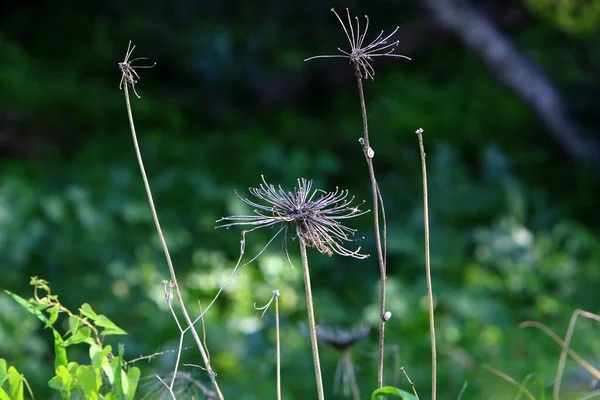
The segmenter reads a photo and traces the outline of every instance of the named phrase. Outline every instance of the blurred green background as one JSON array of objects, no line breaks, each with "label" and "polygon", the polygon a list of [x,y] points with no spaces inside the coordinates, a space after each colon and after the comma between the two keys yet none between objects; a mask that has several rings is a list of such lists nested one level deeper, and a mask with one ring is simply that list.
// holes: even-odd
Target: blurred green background
[{"label": "blurred green background", "polygon": [[[161,221],[189,307],[195,311],[198,299],[206,306],[233,268],[239,250],[240,230],[214,230],[217,218],[244,211],[232,192],[258,186],[263,173],[268,182],[291,188],[304,176],[326,191],[340,186],[370,204],[369,180],[358,139],[362,134],[358,96],[351,66],[344,59],[302,61],[315,54],[334,54],[348,44],[330,7],[370,15],[372,34],[398,26],[418,32],[404,36],[397,50],[413,59],[376,59],[376,79],[365,83],[371,139],[388,221],[388,308],[393,315],[387,326],[386,383],[410,389],[397,369],[404,365],[423,399],[430,397],[430,356],[424,263],[421,172],[415,129],[423,127],[428,162],[433,280],[436,303],[440,398],[456,398],[465,381],[468,385],[462,399],[513,398],[518,389],[480,367],[487,364],[521,381],[534,373],[532,391],[551,388],[561,348],[540,331],[517,326],[524,320],[540,320],[563,336],[574,308],[600,312],[599,171],[592,164],[564,151],[529,105],[499,83],[479,59],[449,32],[442,31],[419,1],[296,2],[275,0],[214,2],[181,0],[170,2],[7,2],[0,10],[0,287],[30,297],[29,276],[47,279],[64,304],[74,310],[86,301],[129,333],[123,339],[128,359],[177,348],[179,333],[164,300],[162,280],[169,275],[150,214],[131,141],[118,66],[131,39],[137,47],[133,56],[146,56],[158,66],[141,72],[133,107],[140,143]],[[252,306],[266,304],[275,288],[281,292],[283,398],[316,398],[301,270],[287,265],[278,242],[234,279],[205,317],[208,346],[226,399],[275,399],[274,309],[262,317]],[[485,0],[468,3],[486,16],[559,90],[571,120],[587,138],[598,138],[597,98],[600,93],[600,47],[598,1],[570,1],[574,9],[560,9],[553,1]],[[375,327],[370,337],[352,349],[358,384],[366,400],[376,384],[379,278],[372,231],[372,214],[348,222],[365,238],[360,245],[374,257],[363,261],[309,252],[318,324],[347,328],[365,321]],[[36,319],[0,293],[0,354],[27,376],[39,398],[52,398],[46,383],[53,374],[52,338]],[[173,371],[174,352],[137,363],[144,377],[141,398],[165,397],[154,375],[166,376]],[[584,320],[578,323],[572,346],[594,365],[600,364],[599,326]],[[565,371],[564,398],[593,389],[592,377],[570,360]],[[331,395],[339,353],[324,345],[321,349],[327,397],[342,398],[342,393]],[[247,253],[256,254],[271,236],[268,230],[249,235]],[[200,364],[199,354],[188,336],[183,361]],[[209,384],[206,374],[197,368],[181,367],[195,380]],[[195,389],[193,383],[181,381],[178,388],[191,398]],[[300,266],[297,242],[289,242],[292,261]]]}]

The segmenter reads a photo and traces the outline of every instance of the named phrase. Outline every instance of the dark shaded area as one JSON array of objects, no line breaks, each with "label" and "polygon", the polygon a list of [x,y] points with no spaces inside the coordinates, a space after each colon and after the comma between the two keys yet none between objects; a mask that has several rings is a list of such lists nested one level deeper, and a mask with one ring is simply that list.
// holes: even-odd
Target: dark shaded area
[{"label": "dark shaded area", "polygon": [[[192,311],[198,299],[206,306],[236,263],[240,230],[213,230],[216,219],[242,211],[232,191],[260,185],[261,177],[290,189],[303,176],[322,189],[347,188],[359,199],[370,199],[368,176],[358,140],[363,133],[352,66],[342,59],[301,61],[315,54],[334,54],[348,43],[329,7],[371,17],[370,37],[399,25],[399,51],[413,60],[376,59],[376,79],[365,84],[371,143],[388,219],[388,304],[393,316],[387,325],[386,383],[410,388],[397,368],[405,367],[423,399],[429,397],[430,367],[423,248],[421,173],[415,129],[423,127],[429,168],[433,282],[436,297],[440,396],[454,399],[467,380],[465,399],[517,393],[511,385],[477,367],[486,363],[521,381],[533,372],[550,388],[561,349],[539,331],[518,329],[518,322],[529,319],[543,321],[562,335],[575,307],[598,313],[600,305],[595,289],[600,283],[598,148],[597,100],[600,86],[600,38],[591,12],[572,15],[572,21],[550,6],[530,9],[524,1],[384,1],[323,4],[317,1],[203,2],[182,0],[175,2],[7,3],[0,6],[0,260],[1,287],[27,297],[29,276],[44,277],[72,310],[86,301],[129,333],[123,339],[128,359],[178,347],[178,330],[164,302],[161,280],[169,276],[148,208],[132,146],[118,67],[130,39],[137,46],[134,54],[157,62],[156,68],[141,71],[133,111],[150,182],[179,277]],[[277,241],[260,259],[237,276],[205,318],[208,344],[226,399],[272,398],[275,392],[274,310],[261,319],[253,304],[266,304],[274,289],[280,290],[284,398],[314,398],[314,382],[300,268],[290,268]],[[348,328],[363,322],[377,326],[379,275],[375,257],[365,261],[323,256],[313,249],[310,253],[318,323]],[[7,296],[0,295],[0,354],[27,376],[39,398],[50,396],[46,382],[53,375],[51,337]],[[374,333],[352,349],[359,388],[366,399],[376,384],[377,337]],[[176,354],[169,353],[138,364],[144,376],[142,391],[158,398],[159,384],[153,376],[171,374]],[[573,338],[578,351],[593,364],[598,353],[597,327],[583,320]],[[330,394],[339,355],[333,348],[321,347],[326,392]],[[359,231],[364,252],[375,254],[370,214],[349,223]],[[571,362],[567,365],[565,392],[589,387],[590,378]],[[246,251],[250,258],[270,239],[267,231],[250,234]],[[186,368],[181,385],[210,382],[201,369]],[[183,362],[201,363],[190,337]],[[292,262],[300,263],[295,241],[288,242]],[[507,52],[492,51],[499,42]],[[86,353],[72,356],[85,362]]]}]

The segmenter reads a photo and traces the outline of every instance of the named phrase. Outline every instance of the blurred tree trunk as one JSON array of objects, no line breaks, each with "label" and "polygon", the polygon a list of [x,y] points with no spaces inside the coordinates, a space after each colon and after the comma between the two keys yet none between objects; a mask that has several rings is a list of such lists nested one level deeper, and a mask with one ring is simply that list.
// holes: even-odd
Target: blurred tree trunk
[{"label": "blurred tree trunk", "polygon": [[455,0],[421,0],[423,4],[442,25],[442,27],[456,35],[468,49],[475,53],[488,68],[494,77],[523,100],[530,105],[549,132],[564,148],[571,156],[592,162],[596,168],[600,169],[600,158],[597,144],[587,140],[569,118],[562,100],[558,92],[543,72],[536,68],[485,15],[479,12],[466,2]]}]

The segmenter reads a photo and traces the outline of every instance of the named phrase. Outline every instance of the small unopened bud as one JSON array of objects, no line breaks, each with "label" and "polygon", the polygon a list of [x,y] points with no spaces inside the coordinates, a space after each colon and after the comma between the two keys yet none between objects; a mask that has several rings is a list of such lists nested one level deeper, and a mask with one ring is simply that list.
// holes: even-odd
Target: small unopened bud
[{"label": "small unopened bud", "polygon": [[392,315],[393,314],[389,311],[386,311],[383,316],[383,320],[386,321],[390,320]]}]

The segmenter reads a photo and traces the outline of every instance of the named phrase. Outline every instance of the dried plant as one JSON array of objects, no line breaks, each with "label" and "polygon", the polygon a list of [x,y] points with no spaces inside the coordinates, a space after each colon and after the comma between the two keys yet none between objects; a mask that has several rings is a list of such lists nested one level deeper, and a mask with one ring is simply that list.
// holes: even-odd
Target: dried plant
[{"label": "dried plant", "polygon": [[425,246],[425,264],[428,300],[430,331],[431,352],[432,364],[432,400],[436,400],[437,376],[437,358],[436,341],[434,311],[434,304],[431,273],[430,245],[429,224],[428,190],[426,162],[426,155],[423,142],[423,128],[418,128],[416,132],[418,139],[421,161],[423,189],[424,240]]},{"label": "dried plant", "polygon": [[351,250],[345,247],[345,243],[353,241],[352,237],[356,231],[342,224],[342,220],[357,217],[370,211],[359,210],[360,204],[356,206],[350,206],[355,197],[348,198],[348,191],[337,189],[331,193],[318,189],[312,190],[312,181],[303,178],[298,180],[298,185],[293,192],[287,192],[280,187],[276,188],[262,177],[263,183],[257,188],[250,188],[249,191],[252,195],[267,204],[261,204],[235,194],[243,202],[255,208],[254,215],[231,216],[222,218],[216,223],[223,223],[216,228],[228,228],[234,226],[250,226],[250,229],[243,231],[243,235],[258,229],[273,226],[280,225],[280,229],[269,242],[282,232],[288,232],[290,224],[294,223],[296,230],[296,237],[302,238],[307,246],[316,248],[319,252],[330,256],[334,253],[360,259],[368,258],[368,255],[360,254],[360,247],[355,250]]},{"label": "dried plant", "polygon": [[[122,75],[120,83],[120,88],[124,90],[127,110],[134,147],[153,219],[164,253],[171,278],[171,282],[168,291],[165,283],[165,296],[180,331],[180,344],[173,379],[170,385],[165,385],[170,391],[177,376],[177,371],[182,345],[183,335],[190,330],[203,359],[205,368],[209,375],[218,398],[222,400],[223,396],[216,380],[216,374],[211,368],[209,355],[194,326],[195,321],[191,320],[180,291],[175,271],[154,203],[152,192],[145,169],[137,137],[131,106],[128,88],[131,86],[138,98],[140,97],[135,91],[135,85],[140,78],[133,68],[149,68],[153,66],[147,66],[135,67],[130,64],[136,60],[145,59],[145,57],[141,57],[131,60],[129,60],[135,47],[129,42],[128,48],[124,60],[119,65]],[[175,313],[171,307],[171,301],[173,297],[174,292],[182,311],[186,324],[185,329],[180,325]]]},{"label": "dried plant", "polygon": [[280,225],[279,229],[257,256],[241,267],[256,259],[281,232],[287,232],[291,223],[296,227],[296,236],[299,240],[305,287],[310,334],[316,380],[318,400],[324,400],[324,394],[318,349],[317,334],[307,253],[306,248],[313,247],[323,254],[331,255],[336,254],[361,259],[369,257],[360,253],[360,247],[353,251],[345,247],[346,242],[353,241],[352,237],[356,231],[342,224],[341,221],[362,215],[369,211],[360,211],[359,206],[350,206],[355,197],[348,198],[348,191],[336,189],[333,193],[317,189],[312,190],[312,181],[298,178],[298,186],[292,191],[285,192],[281,186],[277,189],[262,178],[263,183],[257,188],[249,188],[250,193],[266,204],[261,204],[235,194],[241,201],[255,208],[254,215],[230,216],[218,220],[219,228],[237,226],[247,226],[251,228],[242,232],[242,247],[240,261],[245,245],[245,234],[261,228]]},{"label": "dried plant", "polygon": [[317,329],[317,336],[320,341],[332,347],[341,353],[341,357],[338,362],[334,380],[334,394],[339,392],[340,380],[342,383],[342,391],[344,396],[348,396],[351,394],[354,400],[360,400],[360,392],[357,384],[351,352],[352,347],[359,342],[367,338],[371,331],[371,327],[365,323],[350,330],[340,329],[336,329],[321,325]]},{"label": "dried plant", "polygon": [[410,60],[410,58],[403,55],[393,54],[400,41],[388,42],[395,35],[399,28],[397,26],[390,35],[384,36],[384,30],[372,41],[367,45],[363,46],[369,25],[369,18],[365,14],[365,28],[361,34],[359,18],[355,16],[356,22],[356,32],[355,32],[348,8],[347,10],[348,28],[333,7],[331,10],[335,15],[342,26],[350,45],[350,51],[345,51],[340,48],[337,49],[343,54],[339,55],[323,55],[315,56],[305,59],[304,61],[320,58],[346,58],[356,65],[357,74],[364,79],[374,79],[375,71],[371,64],[374,57],[389,57],[404,58]]},{"label": "dried plant", "polygon": [[275,302],[275,311],[276,333],[276,382],[277,400],[282,400],[281,389],[281,347],[280,334],[279,311],[279,300],[280,294],[279,290],[273,290],[273,295],[267,304],[261,307],[257,307],[255,303],[253,307],[257,310],[262,311],[261,318],[263,318],[266,312],[270,306],[273,301]]},{"label": "dried plant", "polygon": [[[390,34],[385,37],[383,31],[368,45],[363,46],[370,20],[365,16],[366,22],[364,31],[361,32],[358,16],[356,18],[356,33],[348,9],[347,10],[348,28],[335,10],[331,9],[341,24],[350,45],[350,52],[339,49],[342,55],[328,55],[316,56],[305,59],[306,61],[318,58],[333,58],[338,57],[347,58],[354,64],[355,74],[357,82],[363,125],[363,136],[359,139],[368,168],[372,194],[375,238],[379,265],[381,286],[380,293],[380,319],[378,381],[378,389],[383,386],[384,353],[385,341],[385,323],[386,285],[387,275],[386,268],[387,258],[386,239],[387,235],[385,210],[383,201],[376,178],[373,161],[375,152],[371,146],[369,139],[367,114],[362,79],[374,79],[375,71],[371,63],[375,57],[389,57],[411,59],[405,55],[394,54],[399,41],[388,43],[399,28],[398,27]],[[381,207],[382,224],[380,224],[380,214],[379,207]]]},{"label": "dried plant", "polygon": [[138,68],[150,68],[155,67],[156,63],[146,66],[135,66],[131,64],[134,62],[140,60],[147,60],[147,57],[140,57],[130,60],[129,60],[135,48],[135,44],[132,48],[130,40],[126,53],[125,57],[123,61],[118,63],[118,65],[122,73],[122,77],[119,86],[120,90],[125,86],[131,86],[136,96],[140,98],[135,89],[135,85],[140,78],[135,69]]}]

